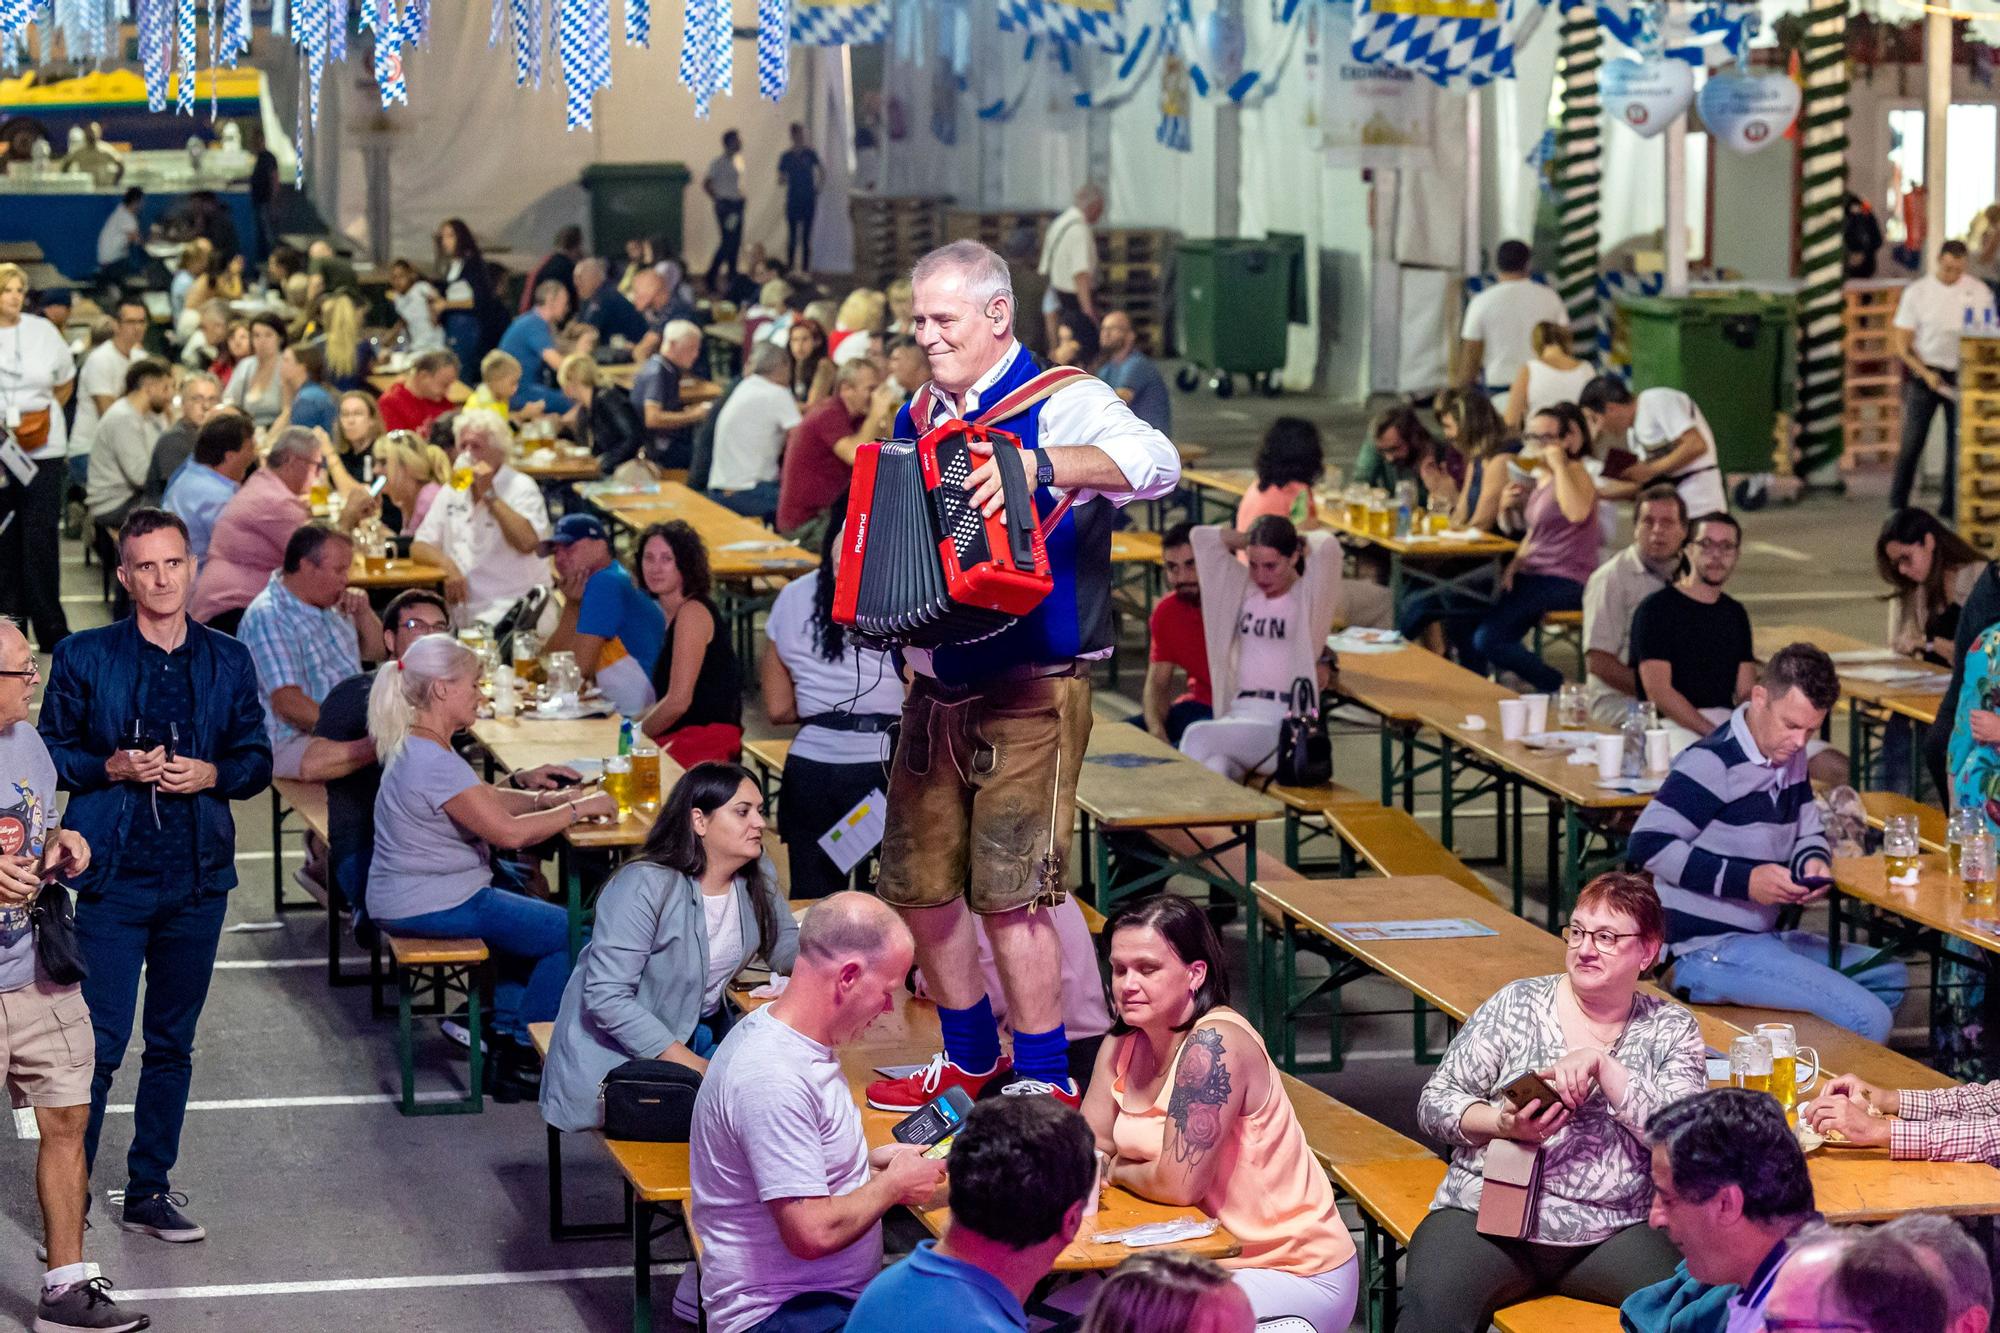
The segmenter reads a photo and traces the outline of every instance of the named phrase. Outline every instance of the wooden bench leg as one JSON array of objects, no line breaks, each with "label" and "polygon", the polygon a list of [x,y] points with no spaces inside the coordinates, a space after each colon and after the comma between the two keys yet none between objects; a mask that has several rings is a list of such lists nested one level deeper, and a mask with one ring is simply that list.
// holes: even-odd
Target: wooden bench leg
[{"label": "wooden bench leg", "polygon": [[625,1215],[615,1222],[570,1223],[564,1219],[564,1169],[561,1147],[564,1132],[551,1125],[545,1125],[546,1138],[549,1229],[551,1239],[558,1242],[586,1239],[599,1239],[627,1234],[631,1225],[630,1213],[632,1196],[628,1186],[625,1192]]},{"label": "wooden bench leg", "polygon": [[274,784],[269,790],[271,826],[272,882],[274,901],[274,915],[281,914],[284,909],[282,880],[283,872],[283,829],[284,807],[278,790]]},{"label": "wooden bench leg", "polygon": [[631,1216],[631,1233],[633,1262],[633,1333],[652,1333],[651,1237],[655,1205],[637,1198],[628,1183],[626,1187],[626,1196]]},{"label": "wooden bench leg", "polygon": [[[482,992],[486,987],[487,966],[451,968],[426,968],[421,975],[399,965],[393,969],[397,989],[398,1049],[401,1097],[399,1110],[406,1116],[482,1113],[484,1073]],[[455,1017],[444,1000],[448,979],[455,977],[463,986],[466,998],[464,1015],[469,1037],[467,1094],[459,1100],[444,1102],[419,1102],[415,1094],[413,994],[428,981],[439,1000],[439,1018]]]}]

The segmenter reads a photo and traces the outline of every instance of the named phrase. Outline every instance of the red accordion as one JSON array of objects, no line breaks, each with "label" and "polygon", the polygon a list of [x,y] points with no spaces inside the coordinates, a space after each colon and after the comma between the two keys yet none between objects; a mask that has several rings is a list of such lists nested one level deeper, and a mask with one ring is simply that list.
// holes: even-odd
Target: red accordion
[{"label": "red accordion", "polygon": [[965,482],[978,463],[968,446],[976,440],[998,450],[1020,448],[1017,435],[952,418],[917,439],[862,444],[855,459],[832,618],[872,639],[928,648],[975,641],[999,633],[1042,601],[1052,588],[1049,563],[1029,484],[1017,465],[1000,466],[1004,507],[989,519],[973,507]]}]

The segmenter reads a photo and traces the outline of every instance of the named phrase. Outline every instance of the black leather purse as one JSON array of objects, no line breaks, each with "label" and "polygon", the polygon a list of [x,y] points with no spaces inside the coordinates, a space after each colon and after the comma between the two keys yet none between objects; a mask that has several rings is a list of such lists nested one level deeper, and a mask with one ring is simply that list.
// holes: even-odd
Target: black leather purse
[{"label": "black leather purse", "polygon": [[603,1133],[608,1139],[643,1142],[686,1142],[690,1136],[693,1107],[702,1076],[677,1062],[649,1059],[633,1059],[611,1070],[602,1081]]},{"label": "black leather purse", "polygon": [[73,906],[68,888],[52,881],[41,889],[29,913],[41,969],[52,983],[72,986],[86,978],[87,972],[76,938]]},{"label": "black leather purse", "polygon": [[1305,787],[1323,785],[1331,780],[1333,770],[1329,737],[1313,681],[1301,676],[1295,679],[1291,688],[1287,717],[1281,723],[1276,764],[1276,781],[1281,785]]}]

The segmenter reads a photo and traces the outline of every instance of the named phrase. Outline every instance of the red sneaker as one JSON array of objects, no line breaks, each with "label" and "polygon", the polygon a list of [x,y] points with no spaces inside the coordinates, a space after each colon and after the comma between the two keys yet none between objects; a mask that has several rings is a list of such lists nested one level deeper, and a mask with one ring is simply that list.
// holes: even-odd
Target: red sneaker
[{"label": "red sneaker", "polygon": [[1000,1096],[1024,1096],[1045,1095],[1053,1097],[1074,1109],[1080,1109],[1081,1095],[1072,1079],[1065,1079],[1063,1084],[1059,1085],[1020,1076],[1000,1089]]},{"label": "red sneaker", "polygon": [[1010,1060],[1003,1053],[993,1070],[977,1074],[962,1069],[940,1052],[925,1067],[910,1075],[900,1078],[879,1080],[868,1085],[866,1095],[869,1106],[878,1110],[907,1113],[917,1111],[952,1087],[962,1088],[969,1097],[976,1099],[989,1080],[1009,1070]]}]

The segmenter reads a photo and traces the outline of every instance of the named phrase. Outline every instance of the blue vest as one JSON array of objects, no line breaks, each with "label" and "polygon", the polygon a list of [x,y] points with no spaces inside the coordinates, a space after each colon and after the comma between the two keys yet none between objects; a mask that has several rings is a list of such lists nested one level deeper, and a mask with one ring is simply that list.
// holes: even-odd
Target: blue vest
[{"label": "blue vest", "polygon": [[[1026,664],[1061,665],[1080,656],[1112,648],[1110,548],[1116,508],[1106,500],[1095,499],[1071,506],[1045,540],[1054,588],[1036,609],[999,634],[974,643],[937,649],[932,656],[932,669],[939,682],[963,686]],[[999,379],[981,393],[982,407],[964,418],[979,422],[987,408],[1036,376],[1042,370],[1023,345]],[[1024,448],[1038,448],[1040,417],[1046,398],[995,426],[1019,437]],[[896,437],[911,440],[918,437],[907,402],[897,413]],[[1046,517],[1059,501],[1048,488],[1035,488],[1036,511]]]}]

